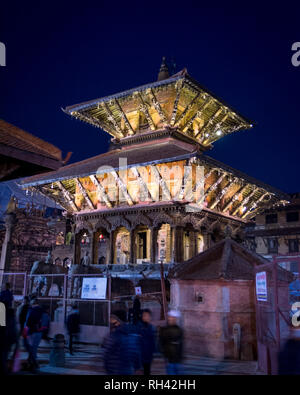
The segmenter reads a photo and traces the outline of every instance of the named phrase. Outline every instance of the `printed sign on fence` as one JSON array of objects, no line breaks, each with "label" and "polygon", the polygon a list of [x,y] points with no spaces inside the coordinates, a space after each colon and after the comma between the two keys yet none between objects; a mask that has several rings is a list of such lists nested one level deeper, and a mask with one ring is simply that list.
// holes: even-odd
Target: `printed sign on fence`
[{"label": "printed sign on fence", "polygon": [[142,293],[141,287],[135,287],[135,294],[137,295],[141,295]]},{"label": "printed sign on fence", "polygon": [[106,299],[107,278],[99,278],[84,277],[83,280],[81,298],[84,299]]},{"label": "printed sign on fence", "polygon": [[266,272],[260,272],[256,274],[256,290],[257,300],[260,301],[267,301],[267,276]]}]

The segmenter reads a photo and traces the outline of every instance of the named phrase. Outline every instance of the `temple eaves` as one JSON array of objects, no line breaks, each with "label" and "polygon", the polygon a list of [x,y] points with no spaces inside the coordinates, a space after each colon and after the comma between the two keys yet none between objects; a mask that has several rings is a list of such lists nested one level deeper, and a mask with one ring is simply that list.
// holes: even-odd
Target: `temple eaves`
[{"label": "temple eaves", "polygon": [[242,129],[249,129],[253,128],[253,122],[245,118],[202,86],[187,73],[186,69],[170,77],[162,79],[168,75],[163,61],[158,81],[105,97],[66,107],[63,111],[75,118],[88,123],[109,133],[115,140],[119,141],[131,136],[135,136],[165,128],[172,128],[207,149],[211,147],[213,143],[226,135]]}]

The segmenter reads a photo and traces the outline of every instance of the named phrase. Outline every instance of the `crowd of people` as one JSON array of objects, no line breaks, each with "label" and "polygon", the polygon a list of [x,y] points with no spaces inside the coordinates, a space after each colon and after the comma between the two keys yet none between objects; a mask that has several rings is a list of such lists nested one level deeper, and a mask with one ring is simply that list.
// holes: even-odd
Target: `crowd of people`
[{"label": "crowd of people", "polygon": [[[107,374],[139,374],[150,375],[153,358],[156,352],[161,352],[166,359],[166,374],[182,374],[183,342],[183,332],[178,323],[179,315],[177,311],[169,311],[167,319],[167,325],[158,330],[152,323],[152,312],[148,309],[141,309],[140,299],[136,297],[133,303],[133,307],[127,312],[123,310],[113,312],[110,317],[110,331],[102,343],[104,364]],[[7,374],[21,369],[16,366],[19,360],[20,345],[28,352],[28,358],[23,368],[34,373],[38,371],[39,367],[37,356],[38,348],[42,339],[49,341],[48,333],[50,326],[50,317],[47,305],[41,305],[35,295],[25,296],[21,305],[15,310],[13,306],[14,298],[8,282],[0,295],[0,301],[5,305],[6,319],[6,326],[0,326],[0,373]],[[75,303],[66,317],[66,327],[68,334],[68,343],[70,356],[74,354],[74,341],[78,339],[80,331],[80,316],[78,307]]]},{"label": "crowd of people", "polygon": [[116,374],[120,375],[139,374],[150,375],[152,362],[155,352],[161,352],[166,360],[166,374],[183,374],[182,362],[183,356],[183,331],[178,323],[179,313],[173,310],[169,311],[167,318],[167,325],[162,327],[157,331],[152,322],[152,315],[151,311],[147,309],[141,310],[138,298],[134,301],[133,309],[129,311],[128,318],[125,311],[117,311],[110,315],[110,334],[105,338],[103,343],[104,351],[104,363],[107,374]]},{"label": "crowd of people", "polygon": [[39,367],[37,360],[37,352],[41,339],[49,340],[48,335],[50,321],[49,312],[47,306],[40,306],[37,299],[33,294],[31,298],[25,296],[22,304],[18,308],[16,312],[13,306],[13,295],[10,288],[10,284],[6,283],[5,289],[0,294],[0,302],[5,305],[6,321],[6,325],[0,327],[0,351],[1,355],[0,372],[4,374],[18,370],[16,366],[18,362],[18,357],[20,346],[23,342],[24,349],[28,352],[27,369],[33,372],[37,371]]}]

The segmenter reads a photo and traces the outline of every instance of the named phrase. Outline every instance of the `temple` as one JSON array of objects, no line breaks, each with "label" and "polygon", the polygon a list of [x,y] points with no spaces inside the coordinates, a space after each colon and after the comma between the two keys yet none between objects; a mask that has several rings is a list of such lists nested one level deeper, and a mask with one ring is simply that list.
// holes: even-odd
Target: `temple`
[{"label": "temple", "polygon": [[158,81],[109,96],[66,107],[63,111],[70,116],[87,123],[111,135],[111,146],[108,152],[43,174],[30,177],[21,182],[24,189],[34,191],[54,200],[73,217],[75,225],[75,240],[72,258],[75,264],[98,265],[128,265],[165,263],[179,263],[188,260],[223,239],[227,228],[235,241],[242,241],[245,224],[263,210],[286,204],[289,196],[276,189],[263,183],[208,156],[206,152],[213,147],[214,142],[240,130],[251,129],[254,124],[203,87],[184,70],[170,77],[164,60],[158,75]]}]

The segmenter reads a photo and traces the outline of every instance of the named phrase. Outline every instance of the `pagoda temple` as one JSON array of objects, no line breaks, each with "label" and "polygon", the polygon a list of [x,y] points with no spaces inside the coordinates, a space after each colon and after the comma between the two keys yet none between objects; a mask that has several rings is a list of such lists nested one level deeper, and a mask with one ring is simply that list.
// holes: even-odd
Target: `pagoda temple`
[{"label": "pagoda temple", "polygon": [[157,81],[116,94],[66,107],[63,111],[70,116],[87,123],[111,135],[111,146],[108,152],[43,174],[27,178],[23,183],[23,188],[37,192],[53,199],[75,219],[74,264],[142,265],[177,263],[186,261],[224,238],[225,229],[230,228],[233,239],[242,240],[244,225],[262,210],[285,203],[288,198],[284,193],[214,159],[205,153],[213,147],[213,143],[230,134],[253,127],[253,123],[203,87],[184,70],[170,76],[164,59]]}]

